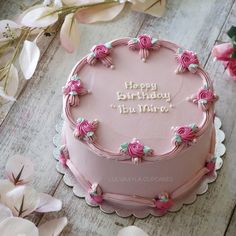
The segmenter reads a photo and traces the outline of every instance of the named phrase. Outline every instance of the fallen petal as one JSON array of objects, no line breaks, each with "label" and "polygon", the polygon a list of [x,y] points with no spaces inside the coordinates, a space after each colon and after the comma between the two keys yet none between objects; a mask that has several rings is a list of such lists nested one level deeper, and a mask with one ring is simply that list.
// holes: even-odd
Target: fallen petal
[{"label": "fallen petal", "polygon": [[78,47],[79,43],[79,36],[78,25],[74,16],[75,15],[71,13],[66,16],[63,24],[61,28],[60,35],[60,40],[63,47],[70,53],[74,52]]},{"label": "fallen petal", "polygon": [[91,23],[105,21],[109,21],[115,18],[123,9],[125,5],[126,4],[114,3],[110,4],[104,3],[106,4],[103,4],[91,7],[78,10],[75,14],[76,19],[82,23]]},{"label": "fallen petal", "polygon": [[23,16],[21,20],[21,24],[30,27],[46,27],[55,23],[58,19],[58,15],[59,14],[55,13],[55,8],[51,7],[48,7],[40,6],[36,8],[35,8],[30,11],[29,11],[24,15]]},{"label": "fallen petal", "polygon": [[32,76],[33,75],[38,63],[40,55],[40,51],[38,47],[35,42],[30,42],[32,41],[25,40],[24,43],[22,50],[19,57],[19,61],[20,67],[26,80],[30,79]]},{"label": "fallen petal", "polygon": [[9,217],[12,217],[13,216],[11,210],[9,208],[2,204],[0,204],[0,223],[4,220]]},{"label": "fallen petal", "polygon": [[129,226],[124,228],[119,231],[117,236],[148,236],[148,234],[146,233],[141,229],[135,226]]},{"label": "fallen petal", "polygon": [[66,217],[62,217],[62,218],[51,220],[43,224],[38,227],[39,231],[39,236],[50,236],[55,235],[55,236],[59,235],[67,224],[68,222]]},{"label": "fallen petal", "polygon": [[11,101],[15,101],[16,99],[13,97],[7,94],[3,87],[0,87],[0,97],[4,99],[5,100]]},{"label": "fallen petal", "polygon": [[5,194],[9,191],[13,189],[15,187],[13,183],[8,180],[3,179],[5,180],[0,180],[0,202],[2,202],[2,199],[5,198]]},{"label": "fallen petal", "polygon": [[61,200],[55,198],[47,194],[43,193],[39,193],[39,203],[36,210],[34,211],[39,212],[50,212],[57,211],[61,210],[62,206],[62,204]]},{"label": "fallen petal", "polygon": [[30,221],[22,218],[16,217],[10,217],[8,218],[7,218],[0,223],[0,228],[1,236],[38,236],[39,234],[37,227]]},{"label": "fallen petal", "polygon": [[34,211],[37,207],[39,202],[39,197],[37,192],[32,188],[28,186],[20,185],[22,186],[17,186],[5,194],[2,199],[3,204],[10,208],[14,216],[19,216],[24,217],[28,215]]},{"label": "fallen petal", "polygon": [[33,164],[31,160],[23,156],[17,155],[14,156],[8,159],[6,166],[6,173],[11,182],[15,184],[22,184],[26,183],[30,181],[33,173],[34,171]]}]

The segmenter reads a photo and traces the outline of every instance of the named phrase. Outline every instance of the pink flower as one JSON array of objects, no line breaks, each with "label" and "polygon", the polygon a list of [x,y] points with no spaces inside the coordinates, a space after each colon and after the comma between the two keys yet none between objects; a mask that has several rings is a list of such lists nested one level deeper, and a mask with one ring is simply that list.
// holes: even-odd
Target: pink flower
[{"label": "pink flower", "polygon": [[85,89],[82,84],[80,80],[76,80],[72,79],[73,80],[68,81],[65,87],[64,88],[64,93],[67,95],[71,93],[75,93],[79,95],[80,95],[84,94],[85,90]]},{"label": "pink flower", "polygon": [[109,56],[109,48],[108,48],[104,45],[102,44],[98,44],[100,45],[96,45],[92,50],[94,53],[96,58],[98,59],[102,59],[106,57],[108,54]]},{"label": "pink flower", "polygon": [[232,46],[232,44],[230,43],[225,43],[221,44],[214,46],[212,52],[212,56],[218,60],[223,61],[229,61],[231,57],[231,55],[235,50]]},{"label": "pink flower", "polygon": [[143,145],[137,140],[134,141],[128,144],[128,150],[127,148],[128,155],[132,156],[130,157],[135,157],[142,158],[144,155],[144,150],[143,152],[144,146],[145,145]]},{"label": "pink flower", "polygon": [[210,172],[211,172],[215,170],[215,162],[213,161],[208,162],[206,163],[206,167],[209,171]]},{"label": "pink flower", "polygon": [[227,65],[227,71],[230,77],[232,77],[233,80],[236,81],[236,59],[229,61]]},{"label": "pink flower", "polygon": [[94,135],[94,133],[97,127],[97,123],[98,123],[96,120],[92,122],[89,122],[89,121],[82,118],[79,118],[74,131],[74,136],[79,138],[81,139],[86,138],[90,140],[93,139]]},{"label": "pink flower", "polygon": [[215,101],[215,96],[212,90],[208,89],[203,89],[199,91],[197,97],[198,100],[204,99],[205,100],[208,102],[212,102]]},{"label": "pink flower", "polygon": [[173,205],[173,199],[171,198],[170,197],[168,193],[161,193],[163,194],[159,194],[159,195],[155,202],[156,208],[164,213],[165,212]]},{"label": "pink flower", "polygon": [[182,53],[177,56],[177,61],[183,68],[187,69],[191,64],[194,64],[198,65],[199,63],[197,56],[194,52],[186,50],[185,49]]},{"label": "pink flower", "polygon": [[89,191],[88,191],[91,198],[95,203],[99,204],[103,202],[103,195],[102,197],[103,193],[101,187],[100,188],[99,184],[95,183],[93,183]]},{"label": "pink flower", "polygon": [[195,140],[196,136],[197,126],[193,124],[194,125],[187,126],[183,126],[177,129],[175,133],[175,136],[174,141],[176,145],[179,145],[183,143],[188,145]]},{"label": "pink flower", "polygon": [[146,49],[150,49],[152,46],[152,38],[150,36],[143,34],[145,35],[140,35],[138,36],[138,40],[139,48]]}]

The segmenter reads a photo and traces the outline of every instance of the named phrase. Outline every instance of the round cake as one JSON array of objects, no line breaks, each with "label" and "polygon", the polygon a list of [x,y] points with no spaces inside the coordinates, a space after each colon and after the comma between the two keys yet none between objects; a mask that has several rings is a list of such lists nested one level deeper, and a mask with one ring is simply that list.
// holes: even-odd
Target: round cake
[{"label": "round cake", "polygon": [[77,63],[72,71],[64,88],[63,109],[65,118],[62,136],[64,145],[61,147],[60,162],[70,169],[76,179],[87,193],[87,197],[92,205],[101,205],[105,203],[110,203],[125,209],[139,209],[152,208],[160,214],[163,214],[174,206],[175,202],[189,194],[195,186],[199,184],[203,177],[215,171],[215,162],[214,153],[215,145],[214,112],[214,103],[217,99],[213,89],[212,83],[207,74],[201,67],[196,53],[182,48],[173,43],[155,38],[148,35],[140,35],[136,38],[122,38],[92,47],[91,52]]}]

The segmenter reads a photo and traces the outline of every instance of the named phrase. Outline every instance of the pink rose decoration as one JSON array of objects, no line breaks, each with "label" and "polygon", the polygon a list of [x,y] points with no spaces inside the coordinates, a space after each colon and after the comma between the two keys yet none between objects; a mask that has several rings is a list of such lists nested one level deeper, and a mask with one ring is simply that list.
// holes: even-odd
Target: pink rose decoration
[{"label": "pink rose decoration", "polygon": [[177,63],[179,64],[176,70],[176,73],[181,73],[187,70],[188,70],[193,73],[195,73],[197,68],[199,65],[199,61],[197,57],[196,53],[192,52],[194,51],[183,50],[179,48],[176,55]]},{"label": "pink rose decoration", "polygon": [[90,122],[86,120],[83,118],[79,118],[74,131],[74,136],[80,139],[86,139],[90,141],[93,141],[95,135],[94,133],[97,128],[98,122],[97,120]]},{"label": "pink rose decoration", "polygon": [[153,150],[147,146],[144,146],[139,140],[135,139],[133,139],[132,142],[128,143],[125,143],[121,144],[120,148],[120,152],[124,153],[130,156],[134,162],[135,163],[139,163],[144,156],[149,156],[153,154]]},{"label": "pink rose decoration", "polygon": [[96,58],[100,59],[104,58],[109,54],[109,50],[105,45],[101,44],[100,45],[96,45],[92,50],[94,53]]},{"label": "pink rose decoration", "polygon": [[210,107],[218,98],[218,96],[214,94],[214,93],[211,89],[207,88],[202,88],[194,98],[189,100],[197,104],[203,111],[207,111]]},{"label": "pink rose decoration", "polygon": [[150,49],[152,46],[152,38],[148,35],[143,34],[145,35],[140,35],[138,36],[138,40],[139,48],[146,49]]},{"label": "pink rose decoration", "polygon": [[62,165],[66,166],[67,164],[66,165],[68,158],[69,160],[69,153],[67,147],[64,145],[60,147],[60,150],[59,161]]},{"label": "pink rose decoration", "polygon": [[184,144],[190,145],[193,141],[195,141],[197,129],[198,129],[196,125],[193,125],[189,126],[184,126],[177,129],[175,133],[175,137],[174,140],[175,144],[179,145],[183,143]]},{"label": "pink rose decoration", "polygon": [[112,47],[113,46],[109,43],[106,44],[102,44],[96,45],[91,49],[91,53],[87,56],[87,60],[88,64],[93,65],[98,61],[101,61],[104,66],[109,67],[113,69],[114,67],[113,63],[112,62],[112,58],[110,56],[110,52]]},{"label": "pink rose decoration", "polygon": [[215,169],[215,161],[211,161],[206,163],[206,167],[209,171],[210,172],[214,171]]},{"label": "pink rose decoration", "polygon": [[144,155],[144,150],[143,152],[144,145],[143,145],[138,141],[137,140],[128,144],[128,155],[132,156],[130,157],[135,157],[142,158]]},{"label": "pink rose decoration", "polygon": [[156,50],[160,48],[160,46],[157,39],[145,34],[141,35],[140,35],[136,38],[131,39],[128,43],[129,48],[133,50],[139,50],[139,54],[142,60],[145,62],[149,55],[149,51],[152,50]]},{"label": "pink rose decoration", "polygon": [[172,200],[168,193],[163,193],[159,195],[157,199],[155,199],[155,204],[157,209],[163,213],[164,213],[169,209],[172,207],[173,203],[173,198]]},{"label": "pink rose decoration", "polygon": [[82,83],[78,76],[78,75],[74,74],[71,78],[67,83],[65,87],[63,87],[63,92],[64,94],[69,96],[69,104],[72,106],[78,106],[79,104],[79,96],[85,95],[89,92],[84,88]]},{"label": "pink rose decoration", "polygon": [[91,189],[88,191],[91,198],[95,203],[100,204],[103,202],[103,198],[102,194],[103,194],[101,187],[96,183],[94,183],[93,185],[92,183]]}]

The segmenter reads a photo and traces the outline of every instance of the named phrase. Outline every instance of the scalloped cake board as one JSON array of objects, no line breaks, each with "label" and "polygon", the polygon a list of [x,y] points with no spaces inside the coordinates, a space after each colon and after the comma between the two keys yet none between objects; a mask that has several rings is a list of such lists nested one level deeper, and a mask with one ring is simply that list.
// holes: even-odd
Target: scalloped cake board
[{"label": "scalloped cake board", "polygon": [[[217,171],[222,167],[223,163],[222,157],[226,150],[225,146],[223,142],[225,138],[225,135],[221,128],[221,120],[217,117],[215,117],[214,123],[216,131],[216,144],[215,149],[216,167],[216,171],[212,175],[208,175],[204,176],[199,184],[195,188],[190,191],[192,192],[180,199],[174,202],[174,206],[168,211],[175,212],[182,208],[184,204],[192,204],[196,200],[197,196],[206,193],[208,189],[208,184],[214,182],[217,177]],[[60,164],[59,159],[59,149],[62,144],[61,141],[61,133],[64,121],[62,116],[60,120],[56,126],[56,130],[57,134],[53,138],[53,142],[55,146],[53,153],[54,158],[58,161],[56,167],[58,172],[64,175],[63,179],[66,185],[72,188],[75,195],[80,198],[84,198],[88,205],[93,206],[90,201],[86,197],[86,193],[75,178],[69,169]],[[133,215],[138,218],[145,218],[150,214],[154,216],[159,216],[158,212],[153,209],[125,209],[116,205],[114,205],[105,201],[99,206],[101,210],[105,213],[115,213],[121,217],[127,217]]]}]

